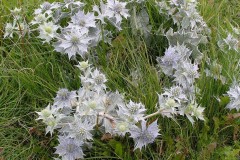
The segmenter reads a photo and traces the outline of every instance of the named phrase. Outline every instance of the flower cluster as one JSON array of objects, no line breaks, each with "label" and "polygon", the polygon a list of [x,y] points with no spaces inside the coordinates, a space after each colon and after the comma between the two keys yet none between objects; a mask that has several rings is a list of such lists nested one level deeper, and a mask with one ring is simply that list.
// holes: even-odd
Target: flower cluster
[{"label": "flower cluster", "polygon": [[13,15],[14,21],[11,23],[6,23],[5,28],[4,38],[9,37],[13,38],[14,33],[15,34],[19,36],[17,37],[21,37],[25,36],[25,34],[29,32],[28,25],[26,23],[25,19],[22,18],[21,13],[21,8],[15,8],[14,10],[10,10],[12,17]]},{"label": "flower cluster", "polygon": [[209,35],[210,31],[210,30],[207,26],[207,25],[197,10],[197,1],[193,0],[170,0],[169,2],[167,1],[158,2],[157,5],[161,14],[165,14],[168,19],[172,19],[175,25],[176,23],[177,27],[177,31],[175,31],[171,28],[165,33],[170,45],[185,44],[188,48],[192,50],[192,55],[194,59],[198,59],[198,60],[202,58],[202,53],[198,50],[198,45],[202,43],[207,43],[207,36]]},{"label": "flower cluster", "polygon": [[156,58],[160,67],[162,72],[171,78],[173,78],[174,85],[170,88],[166,88],[164,93],[159,95],[159,104],[158,108],[163,116],[172,117],[177,114],[182,115],[186,115],[193,125],[194,121],[193,116],[199,119],[204,120],[203,116],[203,112],[204,108],[200,107],[196,104],[195,96],[199,89],[195,85],[195,80],[199,78],[200,74],[198,72],[198,63],[202,58],[202,54],[198,48],[199,44],[207,42],[207,36],[210,31],[200,15],[196,9],[197,2],[193,1],[183,0],[171,0],[168,2],[165,1],[157,3],[157,5],[161,14],[165,14],[168,18],[173,20],[173,21],[177,26],[177,31],[174,31],[171,27],[165,34],[169,43],[169,48],[165,50],[164,56]]},{"label": "flower cluster", "polygon": [[[39,8],[35,10],[34,14],[34,18],[28,26],[31,30],[31,32],[37,30],[39,34],[39,38],[45,43],[49,43],[54,46],[55,50],[62,53],[67,54],[69,58],[73,58],[77,55],[84,57],[88,53],[90,48],[96,46],[98,42],[102,40],[107,43],[111,43],[111,39],[112,35],[111,31],[105,29],[108,23],[112,24],[119,30],[121,30],[121,25],[123,18],[129,18],[128,9],[126,9],[127,2],[120,2],[116,0],[108,0],[106,4],[100,1],[100,6],[95,5],[92,12],[84,12],[84,3],[78,1],[72,0],[65,0],[63,3],[59,2],[50,3],[45,1]],[[13,25],[8,22],[5,28],[5,33],[4,37],[12,37],[13,32],[16,27],[16,20],[20,19],[15,16]],[[24,32],[26,27],[23,23],[19,24]]]},{"label": "flower cluster", "polygon": [[[94,127],[96,127],[104,133],[109,133],[113,135],[123,136],[127,133],[131,135],[135,142],[135,149],[139,148],[140,149],[150,143],[152,143],[159,134],[159,129],[157,124],[157,120],[148,126],[146,121],[145,112],[146,111],[145,106],[141,103],[136,103],[132,101],[127,102],[119,92],[113,92],[107,91],[107,88],[105,84],[107,80],[105,75],[98,70],[93,68],[87,61],[78,63],[80,64],[76,66],[81,70],[82,74],[80,77],[82,86],[79,90],[74,91],[70,91],[64,88],[59,90],[56,97],[55,96],[53,105],[49,105],[40,112],[37,112],[39,116],[38,120],[42,120],[47,126],[46,133],[53,134],[54,130],[58,130],[59,138],[59,144],[56,148],[56,153],[64,159],[72,159],[83,158],[84,155],[82,150],[82,146],[86,146],[93,139],[94,131]],[[141,121],[141,126],[138,125]]]}]

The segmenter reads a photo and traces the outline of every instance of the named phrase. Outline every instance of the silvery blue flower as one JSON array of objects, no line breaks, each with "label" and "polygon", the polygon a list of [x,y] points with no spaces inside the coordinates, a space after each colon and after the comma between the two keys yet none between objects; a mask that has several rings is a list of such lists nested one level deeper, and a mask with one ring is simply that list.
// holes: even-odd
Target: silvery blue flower
[{"label": "silvery blue flower", "polygon": [[143,120],[143,117],[146,110],[145,107],[142,103],[135,103],[130,100],[130,102],[129,103],[125,105],[119,106],[119,110],[117,112],[119,117],[124,120],[130,123],[136,123],[141,120]]},{"label": "silvery blue flower", "polygon": [[54,105],[56,105],[58,109],[59,108],[70,108],[71,110],[72,106],[72,103],[77,100],[76,99],[77,96],[75,91],[68,91],[68,89],[63,88],[61,89],[57,92],[57,96],[54,99]]},{"label": "silvery blue flower", "polygon": [[79,11],[74,15],[71,18],[71,23],[68,25],[70,25],[69,28],[73,27],[71,26],[73,25],[77,26],[79,30],[83,29],[87,29],[91,27],[96,27],[95,21],[95,17],[93,13],[90,13],[92,12],[86,14],[82,11],[81,10]]},{"label": "silvery blue flower", "polygon": [[91,131],[92,131],[95,124],[91,124],[89,121],[85,120],[82,119],[82,118],[75,114],[74,117],[74,122],[69,124],[70,128],[71,129],[67,132],[69,133],[68,136],[72,138],[75,138],[76,140],[83,141],[88,140],[92,140],[92,136]]},{"label": "silvery blue flower", "polygon": [[143,147],[150,143],[153,143],[155,139],[156,139],[158,135],[161,135],[157,132],[159,132],[159,129],[157,124],[157,120],[156,120],[147,127],[146,125],[146,121],[142,120],[141,123],[141,127],[133,126],[135,127],[130,128],[130,132],[131,136],[134,140],[135,144],[135,146],[134,150],[136,150],[138,147],[141,151],[142,147]]},{"label": "silvery blue flower", "polygon": [[77,141],[76,139],[65,137],[67,136],[60,136],[58,137],[59,143],[57,147],[56,148],[56,152],[54,152],[60,156],[61,156],[62,160],[73,160],[83,158],[84,154],[81,147],[84,144],[80,141]]},{"label": "silvery blue flower", "polygon": [[240,109],[240,89],[239,85],[234,84],[234,85],[230,87],[229,91],[227,93],[228,97],[229,95],[230,101],[229,103],[226,107],[231,110],[233,109],[236,109],[238,112]]},{"label": "silvery blue flower", "polygon": [[83,29],[80,31],[74,28],[69,32],[64,33],[59,37],[58,38],[58,42],[54,45],[56,51],[68,54],[69,59],[76,56],[76,54],[78,54],[83,57],[84,57],[88,50],[89,41],[91,40],[88,35],[88,30],[84,29]]}]

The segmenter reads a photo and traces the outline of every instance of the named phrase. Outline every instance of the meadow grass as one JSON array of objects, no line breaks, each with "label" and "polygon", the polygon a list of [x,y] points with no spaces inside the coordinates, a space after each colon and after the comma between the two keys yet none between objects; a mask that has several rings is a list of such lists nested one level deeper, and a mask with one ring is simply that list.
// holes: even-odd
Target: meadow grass
[{"label": "meadow grass", "polygon": [[[199,11],[212,31],[209,43],[201,48],[204,52],[204,57],[200,67],[202,73],[196,84],[202,90],[198,98],[201,106],[205,108],[204,114],[206,122],[196,122],[194,126],[185,118],[177,116],[176,121],[171,119],[159,117],[152,117],[151,122],[158,118],[162,136],[154,143],[141,151],[133,151],[133,141],[128,137],[118,138],[102,141],[96,138],[92,149],[86,152],[86,159],[201,159],[226,159],[233,160],[240,156],[239,127],[239,119],[230,118],[234,111],[230,112],[225,107],[229,100],[225,95],[234,78],[239,79],[239,63],[240,55],[235,53],[224,54],[217,46],[217,42],[221,36],[226,36],[224,30],[231,30],[230,24],[240,25],[240,2],[233,0],[199,0]],[[51,159],[54,155],[55,147],[57,143],[56,138],[45,134],[45,127],[40,121],[36,121],[37,116],[35,111],[39,111],[51,103],[59,88],[66,88],[73,90],[80,88],[79,72],[75,66],[77,61],[69,61],[67,56],[54,52],[52,47],[41,42],[37,39],[31,38],[31,42],[26,39],[2,39],[4,25],[9,19],[9,9],[16,7],[24,7],[24,15],[30,20],[32,16],[33,8],[43,1],[33,0],[20,0],[12,1],[2,0],[0,6],[1,17],[0,22],[0,63],[0,159],[8,160],[17,159]],[[132,34],[130,25],[126,24],[127,28],[113,40],[111,48],[103,43],[93,51],[99,56],[94,65],[106,74],[108,80],[107,84],[110,89],[125,93],[125,97],[145,104],[148,113],[153,113],[158,100],[157,93],[161,93],[164,87],[171,86],[171,80],[156,70],[156,57],[164,55],[164,51],[168,44],[166,38],[162,36],[150,36],[150,42],[145,42],[144,38]],[[205,61],[207,56],[212,60],[216,61],[223,66],[223,74],[227,79],[226,84],[205,76],[204,69],[207,65]],[[152,0],[147,3],[147,9],[153,29],[157,30],[161,22]],[[137,69],[142,74],[135,82],[131,77],[130,72]],[[101,137],[101,133],[96,133],[95,137]]]}]

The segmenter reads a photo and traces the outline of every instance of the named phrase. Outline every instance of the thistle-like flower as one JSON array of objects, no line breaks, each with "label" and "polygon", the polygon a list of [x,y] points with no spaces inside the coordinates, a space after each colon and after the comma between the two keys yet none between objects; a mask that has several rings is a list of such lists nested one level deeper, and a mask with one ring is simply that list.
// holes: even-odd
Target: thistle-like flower
[{"label": "thistle-like flower", "polygon": [[176,101],[172,98],[166,97],[161,94],[162,95],[158,95],[158,100],[159,98],[157,109],[158,109],[160,114],[163,116],[170,117],[168,118],[173,118],[174,115],[179,113],[177,112],[178,108],[179,106],[180,108],[180,106],[179,102]]},{"label": "thistle-like flower", "polygon": [[141,120],[143,120],[144,114],[145,110],[146,112],[145,106],[141,103],[135,103],[130,100],[131,101],[127,104],[119,107],[118,114],[119,117],[124,120],[128,122],[129,123],[135,124],[136,123]]},{"label": "thistle-like flower", "polygon": [[198,104],[194,101],[191,102],[185,107],[180,108],[179,113],[181,115],[186,115],[189,120],[193,125],[195,121],[192,117],[193,117],[193,116],[198,119],[203,120],[204,120],[203,114],[204,108],[197,105]]},{"label": "thistle-like flower", "polygon": [[5,27],[5,29],[4,38],[8,37],[8,36],[12,38],[13,38],[13,34],[14,32],[15,26],[10,23],[7,23]]},{"label": "thistle-like flower", "polygon": [[54,105],[58,107],[57,108],[61,109],[62,108],[70,108],[70,109],[72,108],[72,104],[76,101],[76,98],[77,96],[75,91],[68,91],[68,89],[63,88],[61,89],[57,92],[57,96],[54,99]]},{"label": "thistle-like flower", "polygon": [[127,4],[126,2],[120,2],[116,0],[108,0],[107,2],[107,6],[109,10],[110,13],[113,13],[113,17],[109,17],[111,18],[115,18],[116,20],[116,24],[117,24],[122,21],[122,17],[126,18],[130,16],[128,13],[128,9],[125,8]]},{"label": "thistle-like flower", "polygon": [[72,138],[69,138],[65,136],[59,136],[58,138],[59,144],[56,148],[56,152],[55,153],[62,157],[62,160],[73,160],[81,158],[83,158],[84,155],[81,146],[84,144],[80,141],[78,141]]},{"label": "thistle-like flower", "polygon": [[84,29],[88,29],[90,27],[96,27],[95,21],[95,17],[93,13],[88,13],[86,14],[82,11],[77,12],[73,17],[72,15],[71,20],[72,24],[71,22],[68,27],[70,28],[74,26],[73,25],[77,27],[77,29],[81,30]]},{"label": "thistle-like flower", "polygon": [[236,109],[238,112],[240,109],[240,89],[239,85],[235,85],[231,86],[228,92],[227,91],[227,95],[230,97],[230,101],[229,103],[226,107],[231,110],[234,109]]},{"label": "thistle-like flower", "polygon": [[58,26],[53,24],[53,22],[46,22],[42,24],[39,27],[39,29],[40,33],[39,38],[43,39],[45,42],[49,43],[57,34],[56,32],[59,27]]},{"label": "thistle-like flower", "polygon": [[150,143],[154,142],[158,135],[161,135],[157,132],[159,132],[159,129],[157,124],[157,120],[156,120],[147,127],[146,125],[146,121],[142,120],[141,123],[141,127],[133,126],[135,127],[130,128],[130,132],[131,136],[134,140],[135,144],[135,146],[134,150],[136,150],[138,147],[141,151],[142,147],[143,147]]},{"label": "thistle-like flower", "polygon": [[70,133],[69,134],[68,136],[72,138],[75,138],[76,140],[83,141],[88,140],[92,140],[92,134],[90,132],[92,131],[95,124],[91,124],[89,121],[81,119],[78,115],[74,115],[74,122],[69,124],[70,128],[70,130],[66,132]]},{"label": "thistle-like flower", "polygon": [[89,41],[91,40],[88,35],[88,31],[86,30],[82,30],[80,31],[76,29],[73,29],[69,32],[67,32],[61,35],[61,39],[59,36],[58,40],[60,40],[56,43],[55,44],[55,50],[59,52],[62,52],[68,54],[69,59],[73,57],[77,54],[82,55],[80,56],[84,57],[88,50]]}]

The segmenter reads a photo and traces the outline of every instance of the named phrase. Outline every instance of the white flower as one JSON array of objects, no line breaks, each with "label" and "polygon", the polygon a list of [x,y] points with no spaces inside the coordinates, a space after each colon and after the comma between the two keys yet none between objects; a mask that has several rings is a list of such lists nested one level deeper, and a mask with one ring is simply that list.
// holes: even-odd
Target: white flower
[{"label": "white flower", "polygon": [[186,60],[186,61],[181,62],[175,69],[176,69],[176,70],[173,76],[175,77],[174,81],[178,82],[177,83],[182,85],[183,87],[190,86],[194,83],[196,78],[199,78],[198,67],[198,65],[197,64],[193,64]]},{"label": "white flower", "polygon": [[71,110],[72,106],[72,105],[76,99],[77,96],[75,91],[68,91],[68,89],[62,88],[64,89],[60,89],[57,93],[57,95],[54,99],[54,105],[58,106],[56,107],[59,108],[70,108]]},{"label": "white flower", "polygon": [[81,2],[73,0],[64,0],[64,3],[65,7],[69,8],[67,7],[74,5],[75,5],[79,7],[83,7],[85,4]]},{"label": "white flower", "polygon": [[[128,9],[125,8],[127,4],[126,2],[120,2],[116,0],[108,0],[107,2],[107,6],[110,11],[110,14],[112,11],[113,15],[113,16],[116,20],[116,24],[117,24],[122,21],[122,15],[125,19],[126,18],[130,16],[128,13]],[[110,18],[112,18],[111,16]]]},{"label": "white flower", "polygon": [[43,23],[43,24],[39,26],[39,29],[40,33],[39,38],[43,39],[44,41],[48,43],[55,37],[57,33],[56,32],[58,28],[58,26],[53,24],[53,22],[47,22]]},{"label": "white flower", "polygon": [[47,22],[47,20],[51,17],[44,15],[46,14],[38,14],[33,18],[35,19],[31,21],[32,26],[33,25],[36,24],[45,24],[43,23]]},{"label": "white flower", "polygon": [[227,91],[227,95],[230,97],[230,101],[229,103],[226,107],[231,110],[234,109],[236,109],[238,112],[240,109],[240,89],[239,85],[234,84],[236,85],[231,86],[228,92]]},{"label": "white flower", "polygon": [[56,43],[55,44],[55,50],[61,52],[68,54],[69,59],[76,56],[77,53],[83,57],[84,57],[88,50],[89,41],[91,40],[88,36],[88,31],[86,30],[78,31],[80,30],[73,29],[69,32],[67,32],[61,35],[61,39],[59,36],[58,40],[60,40]]},{"label": "white flower", "polygon": [[47,119],[57,113],[55,112],[57,111],[56,108],[53,107],[49,104],[46,108],[39,112],[36,113],[40,116],[36,119],[39,120],[43,120],[44,122],[48,120]]},{"label": "white flower", "polygon": [[116,126],[114,130],[114,133],[121,136],[126,136],[124,135],[131,130],[129,130],[130,128],[130,124],[128,122],[124,121],[117,121],[116,124]]},{"label": "white flower", "polygon": [[223,40],[228,46],[228,47],[229,50],[234,49],[232,50],[238,51],[238,43],[239,43],[238,39],[237,39],[230,34],[228,34],[227,38]]},{"label": "white flower", "polygon": [[8,37],[8,36],[12,38],[13,38],[13,34],[14,32],[15,26],[10,23],[7,23],[5,27],[5,29],[4,38]]},{"label": "white flower", "polygon": [[163,89],[166,91],[162,94],[168,96],[170,98],[172,98],[176,100],[180,103],[182,101],[187,101],[187,97],[184,92],[182,87],[180,86],[173,86],[169,89],[167,88]]},{"label": "white flower", "polygon": [[107,5],[105,4],[101,1],[100,3],[100,7],[96,6],[98,5],[93,6],[93,11],[97,12],[98,14],[98,16],[96,16],[96,19],[98,19],[103,23],[101,24],[105,24],[104,19],[104,18],[108,17],[112,17],[114,13],[110,11],[107,9]]},{"label": "white flower", "polygon": [[204,120],[203,114],[204,108],[199,106],[199,108],[196,102],[194,101],[190,102],[186,107],[182,107],[179,112],[180,115],[186,115],[189,120],[193,125],[195,121],[194,120],[192,117],[193,116],[197,118],[197,119]]},{"label": "white flower", "polygon": [[176,114],[178,113],[177,110],[179,106],[180,108],[180,104],[173,99],[174,98],[165,97],[161,94],[162,95],[158,95],[159,101],[158,100],[159,106],[156,108],[158,109],[160,114],[163,116],[165,116],[171,118]]},{"label": "white flower", "polygon": [[83,120],[76,115],[74,115],[74,122],[69,124],[70,126],[70,130],[68,131],[69,133],[69,137],[74,138],[77,140],[82,141],[88,140],[92,140],[92,134],[90,133],[93,129],[94,125],[90,123],[86,120]]},{"label": "white flower", "polygon": [[72,25],[76,25],[77,26],[79,30],[84,29],[88,29],[90,27],[96,27],[95,21],[95,17],[93,13],[88,13],[86,14],[82,11],[78,11],[75,15],[71,17],[71,22],[73,22],[69,24],[69,27],[70,29]]},{"label": "white flower", "polygon": [[62,157],[62,160],[73,160],[83,158],[84,155],[81,147],[83,144],[83,142],[77,141],[75,139],[69,138],[65,136],[59,136],[58,139],[59,143],[57,147],[56,146],[56,151],[55,153]]},{"label": "white flower", "polygon": [[138,147],[141,150],[143,146],[145,146],[150,143],[153,143],[157,136],[161,134],[157,133],[159,132],[159,129],[157,124],[157,120],[156,120],[147,127],[146,125],[146,121],[142,120],[141,124],[141,128],[138,128],[137,126],[130,128],[131,137],[133,138],[135,143],[135,147],[134,149],[135,151]]},{"label": "white flower", "polygon": [[45,14],[45,13],[49,15],[51,15],[53,11],[51,10],[54,9],[59,8],[60,7],[59,3],[55,3],[57,2],[53,3],[45,2],[39,6],[41,7],[37,9],[34,11],[35,16],[36,15],[41,14]]},{"label": "white flower", "polygon": [[135,103],[130,100],[130,102],[128,104],[119,106],[118,116],[122,119],[130,123],[136,123],[141,120],[143,120],[143,117],[146,110],[144,105],[141,103]]},{"label": "white flower", "polygon": [[88,62],[89,61],[82,61],[78,63],[80,64],[75,66],[77,67],[82,71],[84,71],[91,66],[90,65]]}]

